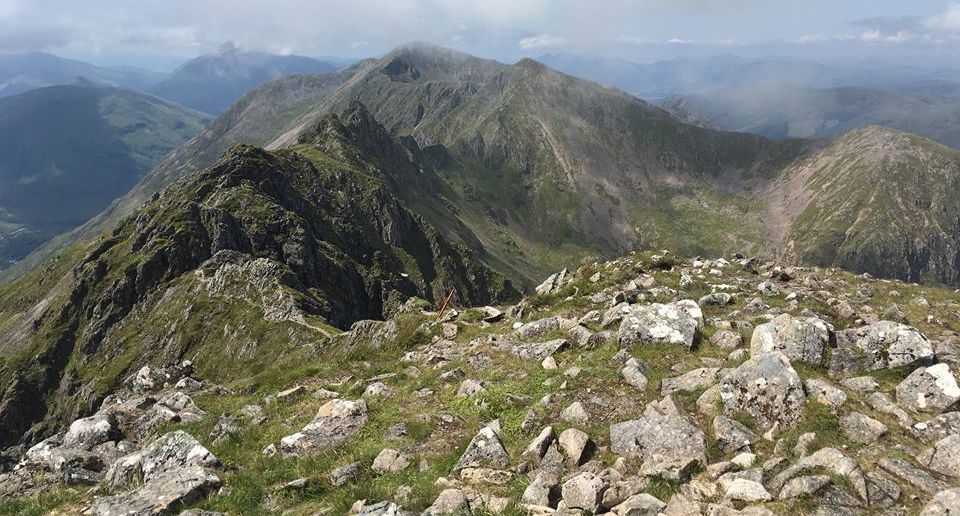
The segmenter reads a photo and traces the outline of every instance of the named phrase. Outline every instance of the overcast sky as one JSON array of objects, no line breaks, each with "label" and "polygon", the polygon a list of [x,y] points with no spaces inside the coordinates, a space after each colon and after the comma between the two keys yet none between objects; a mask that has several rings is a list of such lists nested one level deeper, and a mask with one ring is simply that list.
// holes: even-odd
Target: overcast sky
[{"label": "overcast sky", "polygon": [[215,51],[228,40],[242,48],[316,56],[366,56],[380,54],[406,41],[422,40],[504,60],[555,52],[594,53],[642,61],[702,53],[778,53],[808,57],[845,55],[955,55],[960,46],[960,3],[935,0],[381,0],[0,0],[0,54],[40,50],[112,64],[136,61],[158,68],[170,66],[181,58]]}]

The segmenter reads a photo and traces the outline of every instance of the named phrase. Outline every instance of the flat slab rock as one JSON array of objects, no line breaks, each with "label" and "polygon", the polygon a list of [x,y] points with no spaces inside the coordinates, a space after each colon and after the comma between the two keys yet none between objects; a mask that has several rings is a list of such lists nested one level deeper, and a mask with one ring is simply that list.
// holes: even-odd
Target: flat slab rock
[{"label": "flat slab rock", "polygon": [[629,311],[624,317],[619,328],[618,338],[621,345],[626,346],[637,344],[676,344],[691,348],[694,344],[698,332],[704,321],[702,312],[698,304],[691,300],[682,300],[674,303],[664,304],[637,305],[630,307]]},{"label": "flat slab rock", "polygon": [[896,387],[896,397],[899,404],[916,412],[929,412],[938,413],[943,411],[960,400],[960,388],[948,365],[943,363],[928,367],[916,369]]},{"label": "flat slab rock", "polygon": [[281,451],[288,456],[310,454],[332,448],[346,443],[353,439],[368,422],[368,409],[364,400],[351,401],[339,399],[334,399],[321,406],[314,419],[299,432],[285,437],[281,441]]},{"label": "flat slab rock", "polygon": [[689,419],[676,402],[670,396],[658,402],[650,403],[640,419],[615,424],[610,427],[611,451],[626,457],[638,457],[642,462],[640,473],[644,475],[653,475],[672,480],[682,480],[687,478],[694,468],[707,465],[705,436],[698,426]]},{"label": "flat slab rock", "polygon": [[206,469],[196,466],[191,466],[170,471],[165,471],[153,477],[151,481],[132,491],[117,495],[96,498],[91,508],[91,513],[95,516],[155,515],[168,514],[178,506],[195,502],[205,497],[211,492],[219,488],[221,484],[219,477]]}]

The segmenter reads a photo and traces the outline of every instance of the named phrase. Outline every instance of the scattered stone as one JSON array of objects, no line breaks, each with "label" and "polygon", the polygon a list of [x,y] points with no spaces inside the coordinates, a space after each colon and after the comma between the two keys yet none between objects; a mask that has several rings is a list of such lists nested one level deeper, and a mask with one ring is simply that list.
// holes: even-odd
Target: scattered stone
[{"label": "scattered stone", "polygon": [[360,477],[363,471],[363,465],[359,462],[355,462],[335,468],[330,473],[330,482],[335,487],[340,487]]},{"label": "scattered stone", "polygon": [[750,348],[752,356],[757,356],[775,351],[781,352],[789,359],[816,365],[823,364],[826,350],[830,343],[832,333],[828,325],[823,321],[815,317],[803,318],[795,318],[786,313],[775,318],[770,322],[757,326],[752,335]]},{"label": "scattered stone", "polygon": [[672,397],[666,397],[661,402],[649,403],[641,419],[614,424],[610,428],[611,451],[625,457],[638,457],[642,462],[640,473],[644,475],[657,475],[670,480],[681,480],[687,478],[694,468],[707,465],[706,454],[706,443],[704,434],[687,416]]},{"label": "scattered stone", "polygon": [[750,414],[762,428],[769,429],[777,425],[784,427],[791,427],[797,424],[802,417],[806,397],[801,380],[785,355],[777,351],[753,357],[724,378],[720,385],[720,395],[724,412],[728,415],[738,411],[744,411]]},{"label": "scattered stone", "polygon": [[901,408],[892,401],[888,396],[881,392],[873,392],[867,396],[865,401],[875,410],[892,415],[897,418],[901,426],[905,428],[910,428],[914,423],[912,418]]},{"label": "scattered stone", "polygon": [[762,282],[758,285],[757,289],[763,296],[770,297],[776,296],[780,294],[781,290],[777,286],[772,283],[768,282]]},{"label": "scattered stone", "polygon": [[812,475],[795,478],[786,483],[778,495],[778,499],[785,500],[802,497],[814,497],[822,490],[831,484],[831,480],[829,476],[823,475]]},{"label": "scattered stone", "polygon": [[730,330],[719,330],[710,338],[710,342],[714,345],[722,349],[736,349],[743,345],[743,336],[738,332]]},{"label": "scattered stone", "polygon": [[697,304],[689,300],[683,300],[670,304],[633,305],[621,323],[618,334],[619,343],[623,346],[628,346],[636,344],[676,344],[691,348],[694,344],[703,320],[702,312]]},{"label": "scattered stone", "polygon": [[377,473],[390,473],[402,471],[408,467],[412,462],[409,456],[397,450],[388,448],[381,451],[375,459],[372,465],[372,470]]},{"label": "scattered stone", "polygon": [[567,508],[572,509],[579,509],[588,511],[592,513],[598,513],[602,499],[602,495],[605,487],[603,480],[588,472],[584,472],[577,475],[564,482],[562,488],[562,498]]},{"label": "scattered stone", "polygon": [[723,307],[728,305],[733,301],[733,297],[728,293],[714,293],[703,296],[698,301],[698,305],[702,306],[714,306]]},{"label": "scattered stone", "polygon": [[825,380],[815,379],[807,379],[804,383],[808,396],[819,403],[834,408],[840,408],[847,400],[847,396],[845,392]]},{"label": "scattered stone", "polygon": [[773,498],[768,491],[759,482],[742,478],[738,478],[729,483],[726,487],[726,497],[731,500],[743,501],[748,503],[769,501]]},{"label": "scattered stone", "polygon": [[488,467],[498,469],[508,468],[510,464],[510,459],[496,431],[488,425],[480,430],[476,436],[471,440],[462,456],[454,467],[453,472],[457,473],[466,468]]},{"label": "scattered stone", "polygon": [[281,449],[284,455],[307,455],[345,444],[354,438],[366,424],[368,419],[368,411],[366,403],[362,400],[350,401],[338,399],[333,399],[321,406],[314,419],[299,432],[285,437],[281,441]]},{"label": "scattered stone", "polygon": [[742,450],[747,449],[759,439],[754,432],[744,425],[734,420],[718,414],[713,421],[713,428],[718,447],[726,454],[732,453]]},{"label": "scattered stone", "polygon": [[644,372],[647,369],[636,358],[630,358],[626,363],[621,371],[621,375],[624,379],[626,383],[642,391],[646,390],[649,382]]},{"label": "scattered stone", "polygon": [[487,391],[482,381],[467,379],[462,382],[458,388],[457,397],[473,397],[482,392]]},{"label": "scattered stone", "polygon": [[661,383],[661,395],[667,395],[682,391],[687,391],[689,392],[704,389],[715,384],[719,379],[721,375],[721,368],[703,368],[694,370],[677,377],[663,379]]},{"label": "scattered stone", "polygon": [[62,446],[66,448],[75,448],[89,451],[98,445],[111,441],[116,441],[122,438],[116,418],[113,414],[106,414],[100,413],[93,416],[76,420],[70,426],[63,438]]},{"label": "scattered stone", "polygon": [[937,442],[933,448],[926,451],[918,456],[919,462],[930,470],[949,477],[960,478],[960,435],[956,434],[952,434]]},{"label": "scattered stone", "polygon": [[924,442],[930,442],[947,436],[951,434],[960,434],[960,412],[948,412],[934,417],[924,422],[920,422],[913,425],[910,429],[912,434],[917,438]]},{"label": "scattered stone", "polygon": [[939,480],[926,471],[911,464],[905,460],[901,459],[885,457],[879,460],[878,464],[881,468],[903,481],[920,490],[930,495],[932,495],[948,487],[945,483]]},{"label": "scattered stone", "polygon": [[869,370],[907,366],[913,367],[931,364],[934,358],[934,351],[930,341],[915,328],[899,323],[888,321],[881,321],[864,327],[850,329],[837,336],[838,343],[849,343],[865,355],[865,367]]},{"label": "scattered stone", "polygon": [[957,383],[947,364],[938,364],[924,368],[918,368],[896,387],[896,398],[900,404],[916,412],[931,412],[938,413],[943,411],[960,400],[960,388]]},{"label": "scattered stone", "polygon": [[561,433],[558,441],[561,448],[573,464],[577,466],[588,460],[592,451],[593,444],[588,434],[578,429],[570,428]]},{"label": "scattered stone", "polygon": [[537,294],[544,295],[554,293],[562,287],[568,273],[567,269],[562,269],[562,270],[549,276],[543,283],[537,286],[535,290]]},{"label": "scattered stone", "polygon": [[862,376],[860,377],[856,377],[845,379],[840,382],[843,386],[862,394],[868,394],[874,392],[879,388],[879,384],[873,376]]},{"label": "scattered stone", "polygon": [[543,338],[549,334],[560,330],[560,317],[553,316],[524,324],[516,330],[516,334],[521,338],[527,340],[533,340]]},{"label": "scattered stone", "polygon": [[275,395],[275,400],[282,402],[288,402],[300,397],[306,392],[306,388],[303,386],[297,386],[280,392]]},{"label": "scattered stone", "polygon": [[882,436],[886,434],[888,430],[887,426],[882,423],[859,412],[852,412],[840,417],[839,422],[841,432],[850,439],[857,442],[867,444],[875,442]]},{"label": "scattered stone", "polygon": [[561,419],[567,422],[582,425],[589,423],[589,415],[582,403],[578,401],[576,401],[563,410],[560,414]]},{"label": "scattered stone", "polygon": [[240,433],[242,429],[240,422],[235,418],[227,414],[224,414],[219,417],[217,422],[209,435],[211,442],[215,443],[219,443],[227,439]]},{"label": "scattered stone", "polygon": [[340,398],[337,392],[329,390],[324,388],[320,388],[313,392],[312,396],[316,399],[325,400]]},{"label": "scattered stone", "polygon": [[364,397],[377,397],[388,396],[392,394],[392,389],[388,386],[382,382],[376,381],[367,386],[363,394]]},{"label": "scattered stone", "polygon": [[556,436],[552,426],[546,426],[540,433],[526,448],[522,456],[525,458],[534,460],[538,464],[547,452],[550,446],[554,443]]},{"label": "scattered stone", "polygon": [[954,488],[950,489],[946,489],[935,494],[933,498],[925,507],[921,513],[921,516],[952,516],[960,513],[960,488]]},{"label": "scattered stone", "polygon": [[464,492],[460,489],[451,488],[443,490],[431,506],[424,512],[422,516],[445,516],[467,514],[471,514],[471,506]]}]

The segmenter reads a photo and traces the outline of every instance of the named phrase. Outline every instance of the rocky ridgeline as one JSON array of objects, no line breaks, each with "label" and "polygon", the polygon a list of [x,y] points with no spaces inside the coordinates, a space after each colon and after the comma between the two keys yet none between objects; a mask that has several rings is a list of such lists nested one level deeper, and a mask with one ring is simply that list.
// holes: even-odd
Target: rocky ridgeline
[{"label": "rocky ridgeline", "polygon": [[[665,253],[647,253],[555,274],[537,288],[537,294],[509,307],[450,310],[439,316],[412,302],[389,321],[362,321],[331,340],[329,367],[307,373],[283,390],[266,395],[210,385],[193,378],[192,363],[140,369],[94,414],[26,450],[10,449],[3,455],[0,496],[12,500],[63,488],[75,493],[63,509],[100,515],[141,514],[201,514],[200,510],[305,514],[613,514],[617,515],[854,514],[957,514],[960,508],[960,392],[955,375],[960,359],[960,294],[822,269],[781,268],[742,258],[681,261]],[[263,478],[255,507],[242,505],[233,478]],[[419,338],[404,337],[412,323]]]}]

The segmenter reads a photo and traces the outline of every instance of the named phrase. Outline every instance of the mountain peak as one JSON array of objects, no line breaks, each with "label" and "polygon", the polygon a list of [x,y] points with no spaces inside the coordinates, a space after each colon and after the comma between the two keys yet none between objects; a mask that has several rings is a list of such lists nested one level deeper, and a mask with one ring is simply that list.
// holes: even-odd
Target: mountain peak
[{"label": "mountain peak", "polygon": [[424,80],[474,80],[479,77],[488,77],[508,66],[497,61],[478,57],[448,48],[420,42],[411,42],[398,47],[384,56],[380,61],[381,70],[394,81],[409,82]]}]

